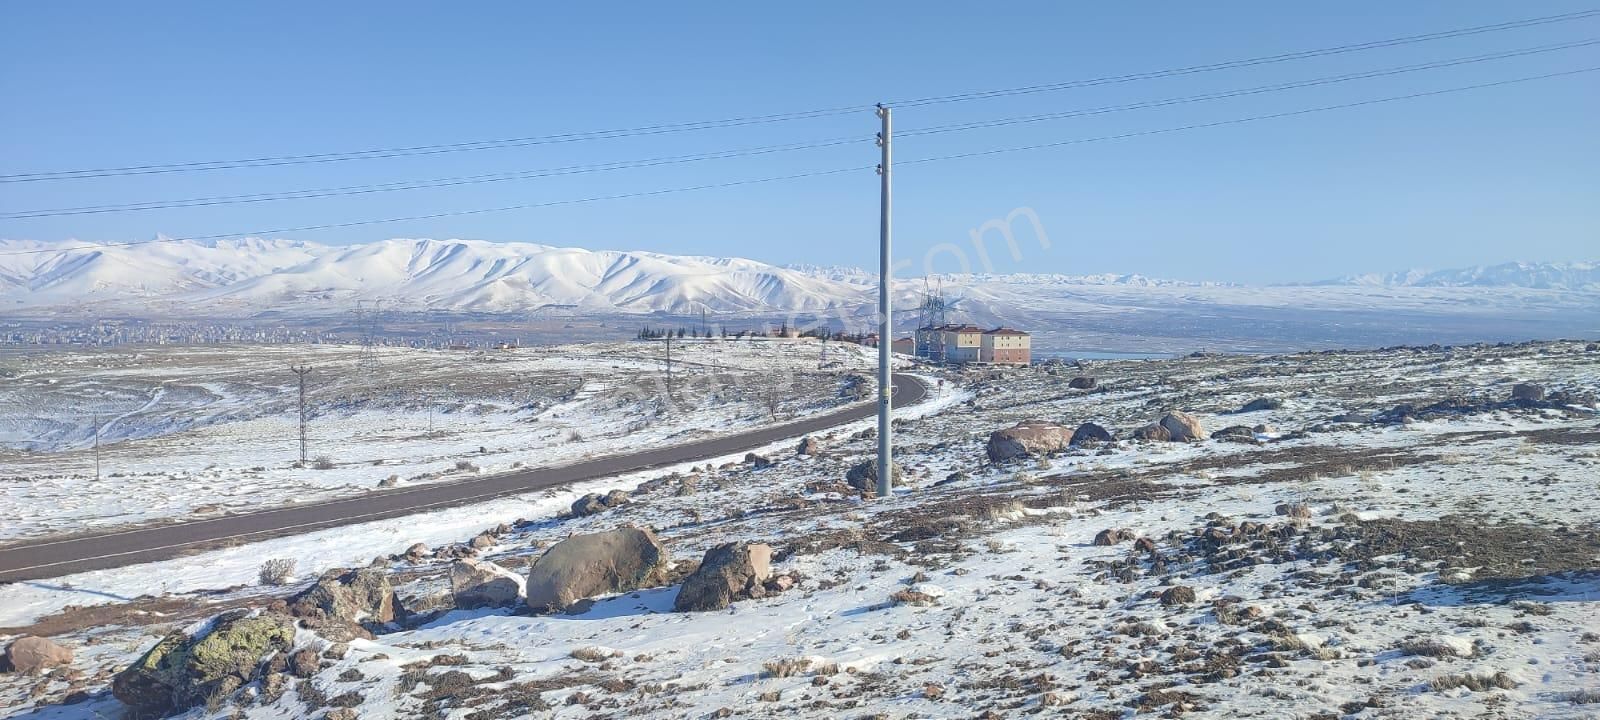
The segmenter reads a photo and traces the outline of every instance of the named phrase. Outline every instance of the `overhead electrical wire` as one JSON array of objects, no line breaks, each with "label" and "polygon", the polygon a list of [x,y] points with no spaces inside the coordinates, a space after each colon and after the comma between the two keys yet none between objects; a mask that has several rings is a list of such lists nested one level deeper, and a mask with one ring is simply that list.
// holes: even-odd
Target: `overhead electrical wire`
[{"label": "overhead electrical wire", "polygon": [[[783,113],[561,134],[334,152],[52,171],[0,174],[0,183],[38,182],[170,173],[351,161],[530,146],[716,129],[835,116],[866,110],[872,105],[861,104]],[[1600,17],[1600,8],[1498,23],[1303,51],[1130,74],[900,100],[888,103],[896,107],[916,107],[1123,83],[1233,69],[1328,56]]]},{"label": "overhead electrical wire", "polygon": [[646,159],[432,179],[254,194],[204,197],[179,200],[11,212],[0,214],[0,219],[20,219],[195,207],[354,195],[562,176],[625,169],[645,168],[716,159],[725,159],[839,146],[859,142],[871,142],[875,136],[863,135],[810,142],[758,147]]},{"label": "overhead electrical wire", "polygon": [[[877,165],[855,166],[776,176],[580,198],[377,219],[350,221],[244,232],[80,245],[69,249],[76,250],[132,246],[161,242],[212,240],[424,220],[654,196],[818,177],[870,170]],[[1095,137],[966,152],[899,161],[896,166],[921,164],[1156,135],[1255,122],[1443,95],[1576,75],[1600,71],[1600,65],[1570,70],[1407,94],[1218,121]],[[29,250],[2,252],[0,256],[26,255],[57,251],[61,248],[42,248]]]},{"label": "overhead electrical wire", "polygon": [[[534,179],[627,169],[632,169],[832,147],[872,140],[872,136],[855,136],[789,144],[716,151],[687,155],[441,178],[251,194],[216,196],[145,202],[0,212],[0,220],[28,219],[308,199]],[[1381,69],[1195,95],[1092,108],[911,129],[896,134],[902,138],[1097,115],[1242,97],[1526,56],[1576,48],[1600,45],[1600,38],[1581,40]]]},{"label": "overhead electrical wire", "polygon": [[893,104],[898,108],[967,101],[1122,83],[1233,69],[1419,43],[1584,19],[1600,16],[1600,8],[1562,14],[1376,41],[1172,69],[1090,79],[995,90],[983,90],[951,95],[899,101]]},{"label": "overhead electrical wire", "polygon": [[1571,76],[1600,71],[1600,66],[1584,68],[1414,93],[1238,118],[1105,136],[991,149],[896,161],[895,166],[920,164],[1066,146],[1157,135],[1291,117],[1343,109],[1347,109],[1504,86],[1539,80]]},{"label": "overhead electrical wire", "polygon": [[1600,37],[1583,40],[1459,58],[1295,81],[1248,88],[1096,108],[976,121],[900,131],[896,133],[896,137],[908,137],[1096,115],[1130,110],[1154,108],[1247,96],[1368,79],[1532,55],[1562,50],[1600,45]]}]

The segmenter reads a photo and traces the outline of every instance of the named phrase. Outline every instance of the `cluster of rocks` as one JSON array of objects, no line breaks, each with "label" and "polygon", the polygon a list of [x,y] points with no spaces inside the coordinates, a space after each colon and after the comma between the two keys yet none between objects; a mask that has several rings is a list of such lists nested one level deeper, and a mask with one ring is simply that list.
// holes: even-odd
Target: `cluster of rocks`
[{"label": "cluster of rocks", "polygon": [[[986,454],[991,462],[1000,463],[1026,458],[1048,456],[1074,447],[1089,448],[1116,441],[1116,435],[1096,423],[1086,422],[1071,430],[1062,425],[1042,420],[1028,420],[990,434],[986,447]],[[1205,440],[1208,436],[1198,418],[1183,412],[1173,411],[1163,416],[1159,421],[1135,430],[1129,437],[1134,440],[1188,442]]]},{"label": "cluster of rocks", "polygon": [[[231,610],[167,636],[112,679],[112,694],[142,716],[163,716],[221,700],[257,681],[264,697],[280,695],[294,677],[309,677],[321,668],[320,654],[310,647],[296,648],[297,628],[304,628],[337,646],[431,618],[444,608],[426,614],[409,609],[398,597],[386,566],[378,564],[361,569],[329,571],[301,593],[260,610]],[[455,559],[449,566],[450,597],[444,603],[456,608],[511,607],[521,604],[534,613],[581,611],[593,597],[666,585],[673,577],[668,549],[646,528],[624,527],[609,531],[571,536],[550,546],[530,566],[525,577],[492,562],[471,557]],[[684,612],[721,610],[736,601],[762,598],[792,588],[794,577],[774,574],[770,545],[738,542],[719,545],[708,551],[698,566],[684,577],[674,608]],[[72,651],[43,638],[25,637],[10,644],[4,656],[9,668],[35,674],[71,663]]]},{"label": "cluster of rocks", "polygon": [[1595,406],[1595,397],[1572,391],[1548,391],[1542,386],[1531,383],[1513,384],[1509,398],[1501,401],[1450,398],[1419,407],[1412,403],[1403,403],[1363,419],[1360,415],[1348,414],[1335,418],[1334,422],[1368,422],[1378,424],[1398,424],[1479,414],[1496,411],[1541,409],[1550,410],[1566,410],[1571,406]]}]

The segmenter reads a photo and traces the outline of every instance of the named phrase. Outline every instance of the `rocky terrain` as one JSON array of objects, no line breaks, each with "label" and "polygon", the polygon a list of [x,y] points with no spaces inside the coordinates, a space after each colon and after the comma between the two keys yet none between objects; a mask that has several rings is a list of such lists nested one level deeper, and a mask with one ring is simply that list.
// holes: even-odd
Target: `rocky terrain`
[{"label": "rocky terrain", "polygon": [[867,422],[695,467],[664,469],[574,498],[561,513],[517,517],[486,507],[476,529],[446,543],[395,542],[362,567],[262,566],[259,584],[147,595],[59,612],[1,631],[12,671],[0,675],[0,702],[14,718],[167,716],[276,718],[941,717],[1581,718],[1600,716],[1600,345],[1566,341],[1528,344],[1040,365],[1021,369],[923,370],[936,398],[897,419],[897,493],[873,498]]}]

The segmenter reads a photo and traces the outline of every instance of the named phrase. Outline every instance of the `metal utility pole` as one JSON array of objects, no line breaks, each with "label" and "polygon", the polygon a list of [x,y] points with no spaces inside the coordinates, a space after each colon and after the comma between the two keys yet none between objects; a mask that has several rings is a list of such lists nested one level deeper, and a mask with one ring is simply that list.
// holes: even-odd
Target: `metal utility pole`
[{"label": "metal utility pole", "polygon": [[670,329],[665,336],[666,360],[665,358],[666,378],[666,387],[669,397],[672,391],[672,374],[671,343],[672,335]]},{"label": "metal utility pole", "polygon": [[306,394],[306,377],[312,368],[306,365],[290,366],[290,370],[298,376],[299,439],[300,453],[300,462],[303,466],[308,460],[307,417],[305,400]]},{"label": "metal utility pole", "polygon": [[878,444],[877,469],[878,473],[877,494],[881,498],[890,496],[893,488],[891,420],[892,406],[892,389],[890,367],[892,341],[891,302],[890,286],[892,281],[891,250],[891,109],[878,103],[876,113],[882,122],[877,142],[881,150],[881,160],[878,168],[881,184],[880,219],[880,266],[878,336],[878,387],[879,391],[877,440]]}]

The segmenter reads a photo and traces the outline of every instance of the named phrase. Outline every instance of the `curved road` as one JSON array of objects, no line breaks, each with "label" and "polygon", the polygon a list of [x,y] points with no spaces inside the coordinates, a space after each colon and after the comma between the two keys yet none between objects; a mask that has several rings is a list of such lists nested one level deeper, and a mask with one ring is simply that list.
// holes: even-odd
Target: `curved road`
[{"label": "curved road", "polygon": [[[771,443],[873,416],[877,405],[869,402],[813,417],[731,435],[621,455],[606,456],[557,467],[534,468],[469,480],[422,485],[410,488],[372,492],[360,496],[188,522],[30,542],[0,547],[0,584],[168,559],[198,548],[234,541],[251,541],[400,516],[566,485],[660,466],[680,464],[751,450]],[[896,373],[892,384],[897,405],[913,405],[926,397],[927,388],[917,379]]]}]

